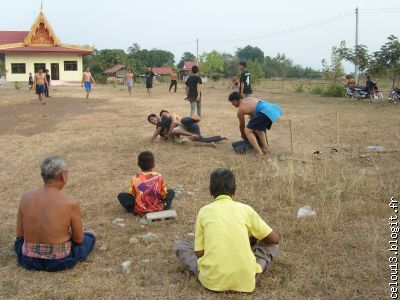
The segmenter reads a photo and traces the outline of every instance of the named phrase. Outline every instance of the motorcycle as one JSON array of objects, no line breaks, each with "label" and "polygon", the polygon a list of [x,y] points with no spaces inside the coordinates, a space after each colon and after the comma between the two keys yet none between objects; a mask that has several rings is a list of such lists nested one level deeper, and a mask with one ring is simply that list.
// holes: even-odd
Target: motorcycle
[{"label": "motorcycle", "polygon": [[389,94],[389,99],[388,97],[389,102],[396,104],[400,103],[400,88],[394,88]]},{"label": "motorcycle", "polygon": [[383,96],[379,89],[378,88],[376,82],[374,82],[373,86],[369,91],[364,88],[358,87],[353,87],[352,98],[355,100],[365,99],[370,98],[371,102],[378,103],[383,100]]}]

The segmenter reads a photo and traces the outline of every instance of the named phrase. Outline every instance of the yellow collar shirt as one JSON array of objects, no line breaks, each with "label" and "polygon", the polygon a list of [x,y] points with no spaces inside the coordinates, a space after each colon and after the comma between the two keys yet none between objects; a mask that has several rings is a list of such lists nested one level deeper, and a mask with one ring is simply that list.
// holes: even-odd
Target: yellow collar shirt
[{"label": "yellow collar shirt", "polygon": [[205,206],[200,209],[196,220],[195,243],[195,251],[204,251],[204,255],[198,259],[199,279],[203,286],[209,290],[218,291],[228,291],[251,292],[255,289],[255,274],[262,272],[261,266],[257,263],[249,242],[249,236],[253,236],[259,240],[263,239],[273,231],[261,218],[253,208],[245,204],[233,201],[231,197],[226,195],[219,195],[212,203]]}]

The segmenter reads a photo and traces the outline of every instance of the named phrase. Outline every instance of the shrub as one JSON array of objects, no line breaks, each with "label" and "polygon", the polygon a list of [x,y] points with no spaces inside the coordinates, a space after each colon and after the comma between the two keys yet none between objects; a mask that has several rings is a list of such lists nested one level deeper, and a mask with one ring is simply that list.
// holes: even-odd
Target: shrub
[{"label": "shrub", "polygon": [[14,87],[16,90],[20,90],[21,86],[20,86],[19,82],[15,81],[17,82],[14,82]]},{"label": "shrub", "polygon": [[101,84],[105,84],[107,81],[107,75],[105,74],[94,74],[93,76],[96,82]]},{"label": "shrub", "polygon": [[314,87],[311,91],[311,94],[317,95],[321,95],[324,94],[325,91],[324,91],[323,87],[319,86]]},{"label": "shrub", "polygon": [[219,73],[213,73],[211,77],[213,81],[216,81],[222,78],[223,76],[223,74]]},{"label": "shrub", "polygon": [[295,86],[294,92],[296,93],[300,93],[304,92],[304,84],[305,83],[301,82]]},{"label": "shrub", "polygon": [[336,83],[337,84],[333,84],[329,85],[323,94],[324,96],[331,97],[341,97],[345,96],[346,91],[344,86]]}]

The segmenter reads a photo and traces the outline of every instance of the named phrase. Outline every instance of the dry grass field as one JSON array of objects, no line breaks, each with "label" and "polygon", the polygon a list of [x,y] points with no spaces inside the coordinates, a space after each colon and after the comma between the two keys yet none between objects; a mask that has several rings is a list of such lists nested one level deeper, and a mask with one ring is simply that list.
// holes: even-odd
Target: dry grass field
[{"label": "dry grass field", "polygon": [[[348,99],[323,98],[306,94],[270,94],[264,85],[257,87],[254,95],[279,103],[293,124],[294,157],[304,159],[306,163],[289,160],[281,161],[276,158],[283,154],[290,155],[290,140],[288,122],[282,121],[274,125],[269,135],[272,163],[249,155],[235,155],[230,143],[239,139],[238,126],[234,107],[227,101],[228,90],[225,84],[208,84],[204,87],[202,131],[204,135],[221,134],[228,136],[230,141],[219,144],[218,148],[194,147],[160,142],[151,145],[148,141],[155,128],[145,121],[148,114],[166,109],[185,116],[189,113],[189,104],[183,100],[184,92],[181,86],[176,94],[167,92],[167,85],[155,86],[153,98],[148,98],[143,86],[135,86],[131,98],[123,86],[95,86],[89,103],[83,100],[83,90],[79,87],[54,87],[47,106],[38,105],[33,94],[23,90],[16,90],[12,85],[0,87],[0,299],[286,299],[383,299],[389,297],[388,242],[390,238],[388,219],[392,212],[388,205],[390,197],[400,195],[400,167],[399,156],[400,130],[400,107],[388,103],[354,102]],[[236,171],[238,184],[236,199],[253,206],[274,230],[281,235],[280,253],[268,272],[263,275],[255,292],[250,295],[213,293],[206,290],[184,269],[170,248],[176,239],[190,239],[198,209],[212,200],[208,193],[209,174],[216,167],[228,167]],[[12,246],[15,236],[16,213],[21,193],[42,186],[38,164],[41,157],[56,153],[64,158],[71,171],[65,193],[79,199],[85,227],[98,233],[98,244],[88,260],[69,271],[58,273],[31,272],[18,268]],[[128,189],[130,176],[138,170],[136,163],[137,154],[143,150],[155,151],[156,170],[164,175],[170,188],[181,184],[186,190],[172,202],[179,216],[176,221],[167,221],[141,226],[138,218],[125,213],[116,198],[117,193]],[[148,232],[155,233],[157,240],[147,243],[129,244],[129,237],[137,237]],[[304,205],[310,205],[318,214],[314,217],[297,220],[297,210]],[[131,274],[120,274],[120,263],[130,259],[133,264]],[[340,112],[340,146],[336,146],[336,111]],[[386,148],[383,153],[369,153],[364,149],[370,145],[380,145]],[[126,228],[120,228],[111,222],[116,218],[125,218]],[[337,156],[330,153],[331,147],[339,148]],[[319,157],[312,157],[315,150],[323,151]],[[100,245],[107,245],[107,252],[99,251]],[[195,196],[188,196],[187,191],[193,192]]]}]

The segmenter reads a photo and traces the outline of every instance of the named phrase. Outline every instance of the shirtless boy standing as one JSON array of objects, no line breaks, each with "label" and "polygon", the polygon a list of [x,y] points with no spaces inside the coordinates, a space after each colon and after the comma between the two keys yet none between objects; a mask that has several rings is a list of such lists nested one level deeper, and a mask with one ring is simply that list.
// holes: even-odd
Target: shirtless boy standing
[{"label": "shirtless boy standing", "polygon": [[[239,92],[234,92],[229,95],[229,100],[234,107],[238,108],[237,115],[239,121],[241,134],[242,138],[248,140],[253,147],[257,155],[267,154],[269,150],[266,135],[266,130],[270,130],[272,124],[280,119],[282,115],[281,108],[276,104],[263,100],[252,97],[244,98]],[[246,127],[245,125],[245,114],[251,117]],[[258,144],[256,136],[259,138],[262,145],[262,151]]]},{"label": "shirtless boy standing", "polygon": [[46,75],[44,74],[42,69],[40,69],[36,75],[35,73],[35,79],[36,93],[38,96],[39,102],[44,105],[46,104],[44,100],[43,99],[43,94],[45,93],[46,89],[45,83],[46,85],[47,83]]},{"label": "shirtless boy standing", "polygon": [[84,85],[86,92],[86,98],[88,101],[89,95],[90,91],[91,93],[91,89],[92,81],[94,85],[95,84],[95,80],[93,78],[89,67],[86,67],[85,71],[83,72],[82,81],[82,88]]},{"label": "shirtless boy standing", "polygon": [[128,72],[127,72],[125,77],[127,86],[128,87],[129,95],[132,95],[132,90],[131,92],[133,85],[134,81],[133,80],[134,74],[132,69],[129,69]]}]

